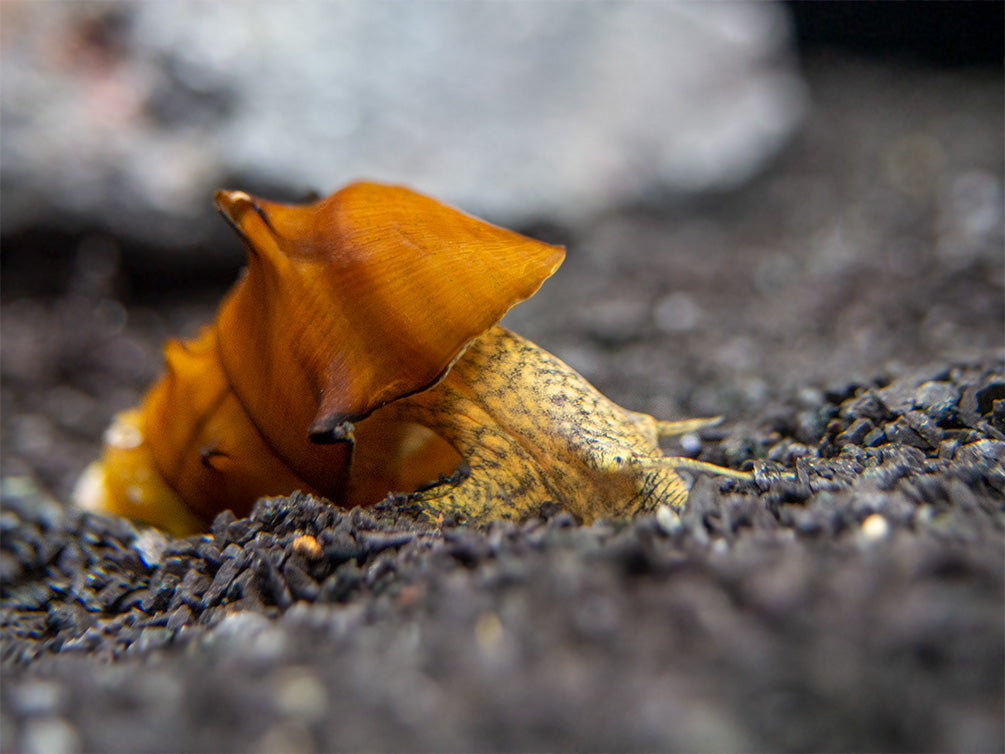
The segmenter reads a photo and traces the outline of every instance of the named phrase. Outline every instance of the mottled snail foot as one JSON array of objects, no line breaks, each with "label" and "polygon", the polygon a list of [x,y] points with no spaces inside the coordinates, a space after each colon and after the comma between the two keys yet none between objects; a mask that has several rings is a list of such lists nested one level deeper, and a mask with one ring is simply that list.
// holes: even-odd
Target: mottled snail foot
[{"label": "mottled snail foot", "polygon": [[430,522],[440,524],[448,518],[457,523],[480,524],[496,519],[507,519],[516,520],[533,516],[538,512],[543,501],[540,494],[534,494],[513,487],[486,473],[484,468],[472,471],[463,463],[460,473],[441,478],[438,483],[409,494],[409,503],[418,507]]},{"label": "mottled snail foot", "polygon": [[501,504],[493,505],[486,503],[486,495],[474,485],[465,489],[459,489],[448,483],[421,492],[411,493],[408,497],[409,503],[418,507],[426,519],[433,524],[442,525],[447,519],[454,523],[476,524],[496,518],[512,518],[520,512],[504,508]]}]

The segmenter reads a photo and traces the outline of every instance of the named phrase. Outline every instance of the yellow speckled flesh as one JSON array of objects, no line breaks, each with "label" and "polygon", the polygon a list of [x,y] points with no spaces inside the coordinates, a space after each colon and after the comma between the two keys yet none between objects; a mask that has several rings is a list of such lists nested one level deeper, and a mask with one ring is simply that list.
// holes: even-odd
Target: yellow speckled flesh
[{"label": "yellow speckled flesh", "polygon": [[470,475],[456,486],[444,485],[416,494],[415,498],[431,515],[452,514],[473,522],[499,518],[515,518],[534,513],[545,501],[553,501],[588,522],[601,517],[631,516],[665,504],[680,509],[689,491],[673,467],[677,459],[663,458],[657,438],[666,428],[648,415],[626,410],[606,398],[569,366],[530,342],[501,327],[494,327],[471,345],[443,382],[431,389],[383,408],[401,419],[428,426],[456,447],[470,468]]}]

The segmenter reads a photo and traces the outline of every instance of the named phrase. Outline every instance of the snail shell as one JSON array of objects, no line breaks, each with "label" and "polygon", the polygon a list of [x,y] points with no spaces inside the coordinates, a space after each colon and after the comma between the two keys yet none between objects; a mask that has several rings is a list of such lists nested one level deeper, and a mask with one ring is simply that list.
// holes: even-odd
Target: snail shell
[{"label": "snail shell", "polygon": [[[484,222],[407,188],[357,182],[312,205],[287,205],[255,198],[238,191],[218,191],[215,205],[245,243],[248,268],[223,301],[213,324],[192,341],[170,341],[165,349],[166,373],[147,393],[139,409],[119,415],[107,437],[105,455],[84,473],[75,496],[86,508],[123,514],[187,534],[226,508],[245,514],[257,497],[300,489],[325,495],[339,504],[373,502],[374,489],[446,470],[458,453],[433,433],[401,420],[361,422],[377,408],[437,384],[472,340],[488,330],[515,304],[533,294],[561,263],[565,250]],[[361,458],[371,481],[350,485],[355,427],[374,449]],[[396,459],[380,480],[376,456]]]}]

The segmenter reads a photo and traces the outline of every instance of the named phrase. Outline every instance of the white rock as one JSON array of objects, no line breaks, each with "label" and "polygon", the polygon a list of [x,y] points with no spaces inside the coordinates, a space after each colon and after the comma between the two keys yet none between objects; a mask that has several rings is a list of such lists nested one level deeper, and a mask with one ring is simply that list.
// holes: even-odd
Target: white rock
[{"label": "white rock", "polygon": [[301,193],[312,189],[324,194],[357,177],[405,183],[508,225],[540,218],[573,222],[603,208],[657,197],[732,186],[751,176],[783,145],[802,117],[806,97],[790,50],[788,17],[781,6],[767,3],[574,2],[408,3],[369,0],[215,3],[157,0],[141,3],[46,3],[6,0],[4,7],[2,118],[4,232],[38,222],[79,224],[97,218],[105,227],[156,243],[182,245],[218,228],[209,206],[211,191],[224,181]]}]

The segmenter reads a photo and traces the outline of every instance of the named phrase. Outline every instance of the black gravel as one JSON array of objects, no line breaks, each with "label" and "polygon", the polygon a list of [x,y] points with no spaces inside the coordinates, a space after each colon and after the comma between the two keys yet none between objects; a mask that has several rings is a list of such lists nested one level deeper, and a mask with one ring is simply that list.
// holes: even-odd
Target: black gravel
[{"label": "black gravel", "polygon": [[529,522],[429,528],[395,505],[347,512],[305,495],[262,500],[248,519],[218,515],[209,535],[174,540],[123,521],[64,509],[32,490],[7,483],[2,510],[2,737],[5,751],[354,750],[734,750],[997,750],[1002,748],[1005,437],[1005,370],[998,364],[965,365],[824,391],[816,405],[800,401],[773,407],[755,425],[731,427],[704,441],[703,459],[754,460],[757,482],[740,487],[700,477],[683,517],[666,510],[641,520],[580,526],[569,514],[547,510]]},{"label": "black gravel", "polygon": [[420,525],[405,505],[344,512],[307,497],[262,501],[247,520],[221,515],[207,536],[180,540],[66,507],[75,478],[94,455],[111,414],[135,402],[160,367],[164,337],[191,334],[211,316],[224,286],[185,267],[134,274],[144,263],[143,251],[108,236],[83,233],[58,248],[51,228],[3,240],[0,358],[0,752],[78,751],[623,750],[1003,751],[1005,639],[1005,471],[1005,262],[1001,197],[1005,183],[1001,68],[943,70],[822,55],[806,63],[814,104],[805,128],[772,170],[738,191],[658,212],[619,208],[575,228],[523,229],[569,247],[567,261],[540,293],[509,314],[507,324],[567,361],[620,404],[665,418],[726,414],[728,422],[666,450],[755,470],[754,483],[697,478],[687,512],[584,527],[546,502],[533,520],[474,528]]}]

